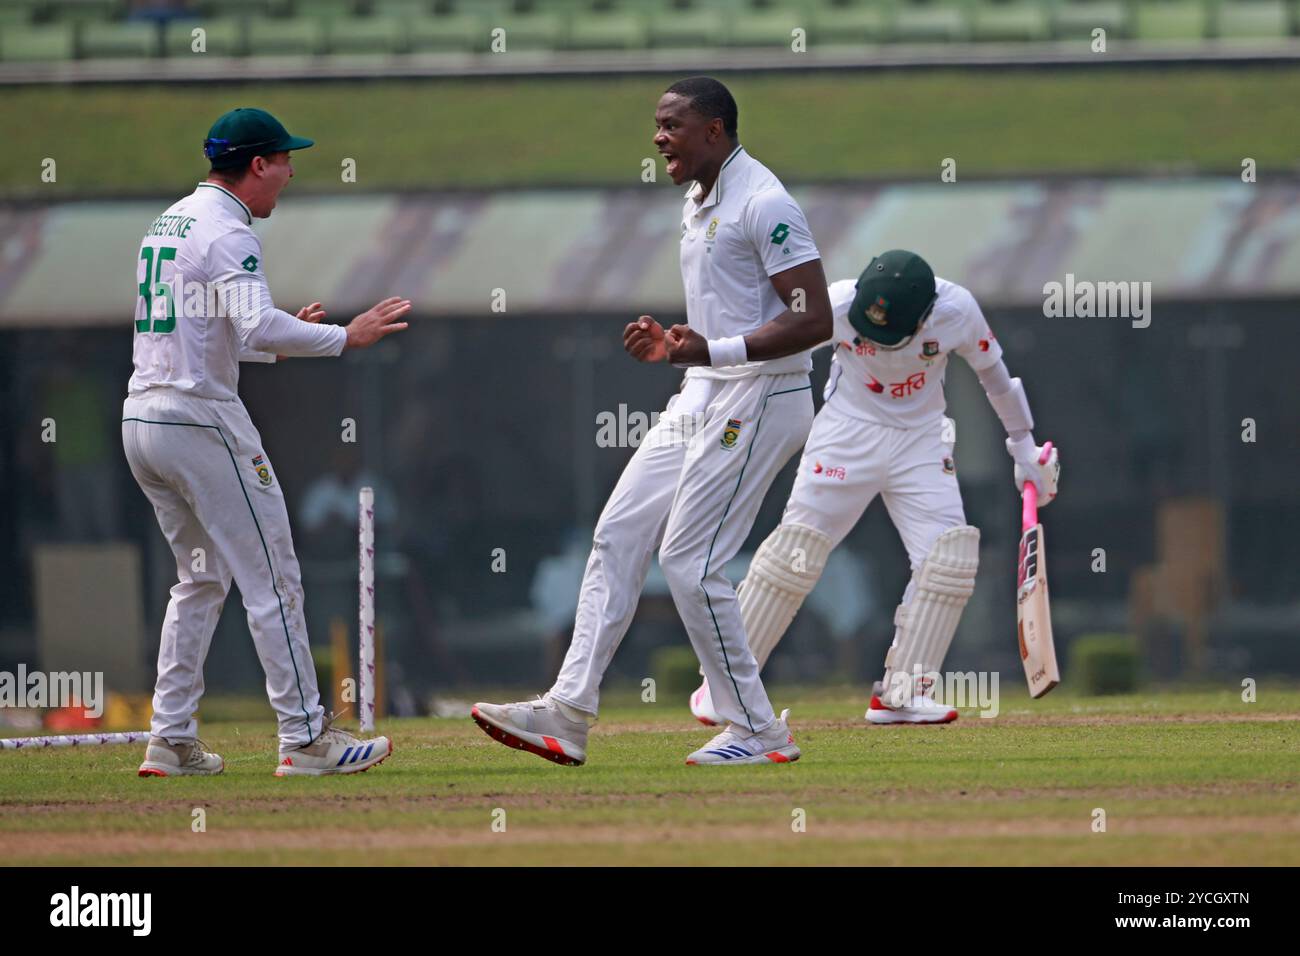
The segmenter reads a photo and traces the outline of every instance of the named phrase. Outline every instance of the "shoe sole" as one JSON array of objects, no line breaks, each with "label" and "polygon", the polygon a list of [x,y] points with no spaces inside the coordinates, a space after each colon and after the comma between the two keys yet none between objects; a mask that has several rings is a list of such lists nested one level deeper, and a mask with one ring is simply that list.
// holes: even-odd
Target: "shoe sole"
[{"label": "shoe sole", "polygon": [[207,776],[218,775],[224,772],[224,761],[219,769],[209,771],[178,768],[168,768],[155,764],[146,763],[137,770],[137,775],[142,778],[151,777],[166,777],[200,775]]},{"label": "shoe sole", "polygon": [[339,775],[357,773],[363,773],[381,764],[394,753],[394,748],[391,738],[384,737],[388,742],[388,751],[378,759],[365,764],[350,765],[346,768],[316,768],[278,767],[274,774],[275,777]]},{"label": "shoe sole", "polygon": [[471,716],[481,729],[493,739],[506,746],[516,749],[521,749],[558,764],[568,766],[580,766],[585,763],[585,757],[578,758],[565,753],[558,739],[542,736],[543,741],[552,741],[556,749],[552,749],[548,744],[538,744],[496,724],[474,707],[471,712]]},{"label": "shoe sole", "polygon": [[876,718],[871,715],[876,711],[868,711],[866,715],[866,721],[870,724],[878,726],[901,725],[937,725],[950,723],[958,719],[957,711],[951,711],[942,717],[936,719],[915,717],[902,717]]},{"label": "shoe sole", "polygon": [[776,750],[748,758],[740,758],[715,762],[711,761],[697,761],[687,758],[686,765],[691,766],[755,765],[769,763],[792,763],[801,758],[801,752],[796,749],[791,753]]}]

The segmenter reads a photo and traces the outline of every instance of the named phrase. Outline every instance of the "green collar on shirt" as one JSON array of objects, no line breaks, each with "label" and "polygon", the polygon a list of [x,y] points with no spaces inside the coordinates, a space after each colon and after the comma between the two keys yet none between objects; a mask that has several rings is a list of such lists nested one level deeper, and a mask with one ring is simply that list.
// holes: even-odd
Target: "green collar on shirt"
[{"label": "green collar on shirt", "polygon": [[234,201],[243,212],[247,220],[247,224],[251,226],[253,217],[250,210],[243,201],[228,190],[218,184],[209,182],[200,182],[198,187],[206,187],[215,189],[224,194]]},{"label": "green collar on shirt", "polygon": [[[717,178],[709,196],[699,203],[700,209],[720,203],[722,197],[723,173],[745,148],[738,144],[720,168]],[[690,198],[695,198],[699,190],[699,183],[695,182],[685,195]]]}]

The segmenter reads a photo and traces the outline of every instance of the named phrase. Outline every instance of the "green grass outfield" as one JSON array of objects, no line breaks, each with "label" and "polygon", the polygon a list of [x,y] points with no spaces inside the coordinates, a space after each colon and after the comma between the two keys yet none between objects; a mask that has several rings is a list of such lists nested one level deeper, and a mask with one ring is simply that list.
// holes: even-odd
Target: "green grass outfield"
[{"label": "green grass outfield", "polygon": [[[0,196],[171,194],[187,190],[206,168],[199,148],[213,118],[236,105],[260,105],[280,115],[290,129],[318,140],[297,164],[297,185],[323,190],[570,184],[639,184],[642,158],[652,156],[653,106],[669,79],[657,76],[229,85],[8,87],[0,95],[0,128],[12,132],[0,154]],[[1260,181],[1281,170],[1294,173],[1300,150],[1300,124],[1294,123],[1294,104],[1300,101],[1300,68],[1122,70],[1065,68],[1055,70],[749,75],[728,79],[741,105],[741,141],[789,182],[886,176],[937,180],[943,158],[956,158],[958,177],[1028,173],[1220,172],[1237,177],[1243,156],[1258,161]],[[342,159],[357,160],[356,184],[341,183]],[[42,162],[56,160],[56,183],[41,182]]]},{"label": "green grass outfield", "polygon": [[[139,779],[139,748],[109,747],[0,753],[0,844],[8,864],[879,864],[1298,865],[1300,857],[1300,690],[1274,690],[1264,682],[1258,703],[1244,704],[1236,692],[1165,692],[1103,699],[1052,695],[1035,704],[1020,689],[1004,693],[1000,717],[982,720],[969,710],[951,727],[868,727],[861,721],[862,699],[851,690],[776,690],[775,699],[792,708],[792,724],[805,757],[795,764],[751,767],[685,767],[685,754],[709,738],[681,706],[622,699],[608,707],[590,740],[588,766],[567,769],[496,744],[467,718],[390,720],[380,728],[394,737],[396,752],[383,766],[353,777],[275,779],[273,725],[266,719],[205,723],[203,738],[226,757],[227,773],[217,778]],[[191,832],[193,809],[205,809],[207,831]],[[1106,810],[1106,833],[1092,832],[1095,808]],[[505,810],[505,832],[491,829],[496,809]],[[793,832],[796,809],[806,814],[806,832]]]}]

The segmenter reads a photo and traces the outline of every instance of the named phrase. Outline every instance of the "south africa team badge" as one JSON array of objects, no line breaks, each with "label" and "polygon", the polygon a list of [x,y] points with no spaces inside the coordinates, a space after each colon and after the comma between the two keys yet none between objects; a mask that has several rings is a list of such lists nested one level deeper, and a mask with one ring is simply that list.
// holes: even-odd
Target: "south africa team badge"
[{"label": "south africa team badge", "polygon": [[725,449],[731,449],[735,447],[738,441],[743,422],[737,419],[729,419],[724,430],[721,440],[721,447]]},{"label": "south africa team badge", "polygon": [[268,467],[264,464],[264,460],[263,456],[259,455],[252,458],[252,464],[260,482],[264,486],[268,486],[272,483],[272,478]]}]

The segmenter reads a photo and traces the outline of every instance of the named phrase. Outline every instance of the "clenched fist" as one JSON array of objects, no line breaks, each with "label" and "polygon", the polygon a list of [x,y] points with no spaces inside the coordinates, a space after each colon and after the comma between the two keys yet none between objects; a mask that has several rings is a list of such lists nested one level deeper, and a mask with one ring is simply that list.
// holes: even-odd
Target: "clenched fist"
[{"label": "clenched fist", "polygon": [[668,354],[665,345],[665,334],[661,325],[648,315],[641,315],[638,320],[627,325],[624,332],[624,346],[627,352],[639,361],[646,362],[657,362],[664,361]]},{"label": "clenched fist", "polygon": [[678,366],[691,366],[710,365],[711,359],[707,340],[688,325],[680,324],[673,326],[666,334],[667,357],[671,364]]}]

